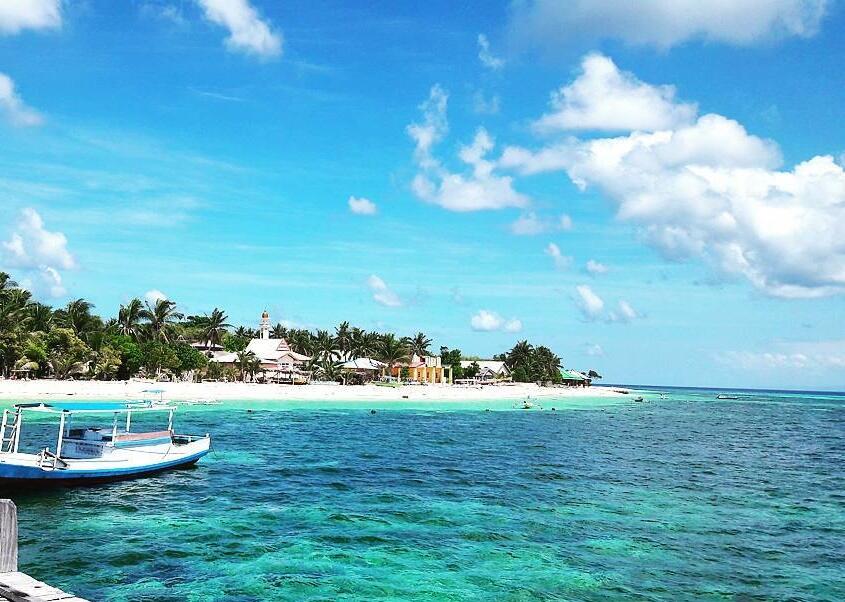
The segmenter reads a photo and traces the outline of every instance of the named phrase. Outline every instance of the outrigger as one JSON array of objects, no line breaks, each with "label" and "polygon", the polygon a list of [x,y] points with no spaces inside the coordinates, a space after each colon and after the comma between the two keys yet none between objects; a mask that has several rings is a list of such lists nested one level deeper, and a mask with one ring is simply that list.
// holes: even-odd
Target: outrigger
[{"label": "outrigger", "polygon": [[[13,482],[18,484],[79,483],[118,480],[139,477],[169,469],[194,464],[210,451],[211,435],[198,436],[173,434],[173,416],[175,407],[155,405],[145,402],[109,403],[69,403],[59,402],[16,404],[12,410],[4,409],[0,426],[0,486]],[[54,451],[46,447],[37,453],[20,453],[23,418],[29,412],[59,416],[59,428]],[[148,432],[132,432],[132,417],[138,413],[168,413],[167,430]],[[79,414],[112,417],[112,428],[72,428],[73,418]]]}]

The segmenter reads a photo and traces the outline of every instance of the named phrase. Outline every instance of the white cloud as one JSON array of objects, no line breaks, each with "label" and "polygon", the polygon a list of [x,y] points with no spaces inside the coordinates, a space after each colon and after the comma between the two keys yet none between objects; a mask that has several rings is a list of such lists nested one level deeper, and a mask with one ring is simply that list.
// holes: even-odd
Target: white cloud
[{"label": "white cloud", "polygon": [[514,222],[510,224],[510,229],[513,234],[518,235],[536,235],[547,231],[549,227],[548,223],[538,218],[535,212],[529,212],[519,216]]},{"label": "white cloud", "polygon": [[589,343],[585,345],[585,354],[592,357],[600,357],[604,355],[604,351],[600,344],[589,344]]},{"label": "white cloud", "polygon": [[599,275],[604,274],[608,272],[608,268],[606,265],[592,259],[591,259],[586,262],[585,269],[589,274],[594,275]]},{"label": "white cloud", "polygon": [[495,56],[491,53],[488,38],[483,34],[479,34],[477,39],[478,47],[478,57],[484,67],[494,70],[501,69],[504,65],[504,60]]},{"label": "white cloud", "polygon": [[2,252],[2,264],[22,270],[21,286],[37,294],[44,294],[54,297],[63,296],[66,292],[59,269],[72,269],[77,267],[76,260],[67,248],[67,239],[63,233],[46,230],[42,217],[33,209],[27,208],[21,211],[19,219],[7,241],[0,242]]},{"label": "white cloud", "polygon": [[488,310],[483,310],[483,309],[471,317],[471,326],[474,331],[492,331],[499,330],[503,324],[503,319],[497,314]]},{"label": "white cloud", "polygon": [[687,124],[694,120],[697,110],[695,104],[675,103],[675,88],[671,86],[654,86],[643,83],[630,73],[620,71],[611,59],[600,54],[592,53],[583,59],[581,65],[582,72],[572,83],[553,93],[551,103],[552,112],[545,115],[533,124],[539,132],[552,132],[562,130],[653,131],[673,128]]},{"label": "white cloud", "polygon": [[497,313],[489,310],[482,309],[472,316],[470,321],[471,327],[474,331],[488,332],[504,330],[506,332],[513,333],[521,331],[523,326],[522,321],[516,318],[506,320]]},{"label": "white cloud", "polygon": [[759,372],[794,369],[806,372],[840,371],[845,370],[845,340],[821,340],[817,341],[773,342],[770,349],[766,351],[735,350],[716,354],[715,358],[718,362],[732,366],[745,372]]},{"label": "white cloud", "polygon": [[25,29],[39,30],[44,29],[55,29],[60,28],[62,23],[61,6],[61,0],[2,0],[0,4],[0,35],[7,34],[16,34]]},{"label": "white cloud", "polygon": [[671,260],[702,258],[722,276],[745,278],[760,291],[779,297],[817,297],[845,292],[845,248],[841,243],[841,232],[845,231],[845,170],[829,156],[816,156],[788,170],[779,169],[782,157],[776,144],[749,134],[740,123],[719,115],[709,114],[672,129],[649,132],[637,131],[617,137],[559,140],[535,152],[521,148],[507,148],[498,163],[526,174],[562,169],[580,189],[594,187],[617,204],[618,218],[638,225],[643,239]]},{"label": "white cloud", "polygon": [[554,243],[549,243],[543,252],[550,257],[551,257],[555,265],[559,269],[567,269],[573,262],[573,257],[563,255],[558,245]]},{"label": "white cloud", "polygon": [[523,45],[537,46],[551,51],[578,39],[587,42],[611,38],[631,44],[668,48],[693,39],[739,45],[749,45],[774,38],[787,36],[808,37],[815,34],[831,3],[827,0],[760,0],[746,1],[724,0],[648,0],[640,2],[622,2],[618,0],[571,0],[565,3],[554,0],[529,0],[515,3],[511,23],[511,33]]},{"label": "white cloud", "polygon": [[357,198],[351,195],[348,200],[348,206],[352,213],[362,215],[373,215],[377,213],[377,207],[375,203],[365,198]]},{"label": "white cloud", "polygon": [[572,227],[572,220],[568,215],[563,214],[556,220],[539,217],[534,211],[529,211],[520,215],[515,221],[510,224],[509,228],[512,234],[519,235],[534,235],[559,230],[570,230]]},{"label": "white cloud", "polygon": [[56,298],[65,296],[67,292],[64,286],[61,274],[54,268],[47,266],[42,266],[37,269],[26,272],[25,276],[20,282],[20,286],[38,296],[42,295]]},{"label": "white cloud", "polygon": [[494,141],[484,128],[479,128],[471,145],[460,147],[459,158],[470,169],[469,173],[463,174],[451,172],[432,154],[433,146],[442,139],[448,130],[446,112],[448,95],[436,84],[431,90],[429,97],[420,107],[423,113],[423,122],[409,125],[406,130],[415,143],[414,157],[421,171],[414,178],[411,186],[414,193],[421,199],[452,211],[461,212],[498,209],[509,207],[525,207],[530,200],[513,189],[511,177],[494,174],[495,164],[485,158],[494,147]]},{"label": "white cloud", "polygon": [[148,291],[144,294],[144,299],[153,307],[158,301],[167,300],[168,296],[161,291],[157,289],[153,289]]},{"label": "white cloud", "polygon": [[229,35],[226,39],[225,44],[229,50],[251,54],[264,58],[281,56],[283,39],[281,33],[273,30],[269,24],[261,18],[256,10],[248,0],[197,0],[209,21],[228,29]]},{"label": "white cloud", "polygon": [[607,318],[608,322],[617,322],[628,323],[642,316],[625,300],[620,300],[617,305],[616,309],[609,312]]},{"label": "white cloud", "polygon": [[3,113],[9,122],[16,126],[33,126],[43,124],[43,117],[37,112],[26,105],[16,92],[13,80],[7,75],[0,73],[0,113]]},{"label": "white cloud", "polygon": [[595,320],[599,318],[604,310],[605,304],[602,298],[597,295],[588,285],[580,285],[576,287],[577,298],[576,296],[576,302],[584,317],[588,320]]},{"label": "white cloud", "polygon": [[402,305],[400,297],[392,290],[388,286],[381,278],[375,275],[371,275],[367,281],[367,285],[371,292],[373,300],[384,306],[391,307],[398,307]]},{"label": "white cloud", "polygon": [[67,238],[63,233],[50,231],[45,228],[43,220],[36,210],[30,208],[26,208],[21,211],[19,220],[9,240],[1,243],[5,252],[4,256],[7,264],[26,269],[40,269],[44,266],[66,269],[76,268],[76,261],[67,248]]}]

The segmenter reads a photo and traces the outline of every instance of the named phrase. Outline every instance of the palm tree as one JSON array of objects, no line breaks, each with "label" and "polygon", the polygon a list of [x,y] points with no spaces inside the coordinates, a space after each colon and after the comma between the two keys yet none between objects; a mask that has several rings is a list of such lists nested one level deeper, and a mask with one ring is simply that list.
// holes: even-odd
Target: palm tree
[{"label": "palm tree", "polygon": [[221,345],[223,336],[231,325],[226,322],[227,316],[222,310],[215,308],[206,318],[203,328],[203,334],[204,340],[209,348],[213,345]]},{"label": "palm tree", "polygon": [[125,305],[121,305],[118,313],[117,326],[119,333],[137,339],[141,333],[141,321],[144,309],[142,302],[138,298],[134,298]]},{"label": "palm tree", "polygon": [[153,307],[147,302],[144,309],[141,312],[140,317],[147,320],[151,338],[156,341],[169,342],[173,332],[173,328],[176,323],[183,318],[183,314],[176,310],[176,303],[168,299],[158,299]]},{"label": "palm tree", "polygon": [[288,329],[280,323],[278,323],[271,329],[271,337],[275,339],[287,339],[288,335]]},{"label": "palm tree", "polygon": [[18,288],[18,283],[12,279],[8,273],[4,272],[0,272],[0,293],[10,290]]},{"label": "palm tree", "polygon": [[526,340],[518,342],[506,355],[505,361],[509,369],[513,370],[518,367],[521,366],[527,369],[534,349]]},{"label": "palm tree", "polygon": [[403,341],[398,339],[392,334],[387,334],[382,337],[380,349],[380,359],[388,365],[388,372],[391,373],[394,365],[408,360],[408,349]]},{"label": "palm tree", "polygon": [[247,373],[254,375],[260,368],[260,361],[254,352],[250,351],[242,351],[237,353],[237,357],[235,363],[240,370],[241,380],[244,381]]},{"label": "palm tree", "polygon": [[429,355],[428,349],[433,341],[424,334],[425,333],[419,332],[413,337],[405,337],[403,340],[411,353],[416,355],[421,358]]},{"label": "palm tree", "polygon": [[29,331],[34,332],[47,332],[52,326],[54,320],[53,311],[49,306],[41,303],[34,303],[29,306],[28,315],[26,321],[26,326]]},{"label": "palm tree", "polygon": [[327,359],[315,364],[315,372],[321,379],[329,381],[335,381],[342,377],[342,363],[332,361],[331,359]]},{"label": "palm tree", "polygon": [[327,330],[318,330],[317,335],[313,337],[312,348],[315,358],[320,358],[324,360],[331,360],[335,354],[334,348],[335,350],[334,339]]},{"label": "palm tree", "polygon": [[73,330],[75,334],[83,339],[87,333],[96,328],[97,323],[100,320],[91,314],[91,309],[95,306],[82,298],[69,302],[65,308],[55,312],[55,316],[58,323],[62,326]]},{"label": "palm tree", "polygon": [[350,355],[353,344],[353,332],[350,328],[349,321],[344,321],[336,327],[334,341],[335,345],[340,352],[343,359],[346,360],[350,359]]}]

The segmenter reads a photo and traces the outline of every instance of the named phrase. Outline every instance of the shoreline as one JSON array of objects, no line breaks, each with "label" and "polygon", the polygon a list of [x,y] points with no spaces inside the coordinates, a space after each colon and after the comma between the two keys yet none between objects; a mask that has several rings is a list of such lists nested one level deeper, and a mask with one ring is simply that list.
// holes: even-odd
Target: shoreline
[{"label": "shoreline", "polygon": [[480,400],[517,400],[529,397],[539,399],[620,398],[624,395],[604,387],[541,387],[532,383],[522,383],[511,385],[490,385],[471,387],[451,385],[407,385],[395,388],[372,385],[347,386],[322,384],[292,385],[211,382],[195,383],[164,383],[138,380],[126,381],[61,381],[45,380],[0,380],[0,400],[7,401],[42,399],[53,400],[75,398],[90,400],[131,400],[157,398],[156,394],[144,393],[144,389],[163,389],[163,399],[181,401],[196,399],[212,399],[220,401],[247,400],[274,401],[389,401],[404,402],[416,400],[447,403]]}]

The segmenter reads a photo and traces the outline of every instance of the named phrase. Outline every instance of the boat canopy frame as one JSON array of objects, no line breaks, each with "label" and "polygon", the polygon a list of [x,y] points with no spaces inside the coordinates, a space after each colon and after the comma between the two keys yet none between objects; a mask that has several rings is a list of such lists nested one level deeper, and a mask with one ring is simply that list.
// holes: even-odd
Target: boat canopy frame
[{"label": "boat canopy frame", "polygon": [[[168,431],[173,434],[173,418],[176,406],[154,406],[146,402],[134,403],[114,404],[114,408],[91,407],[87,409],[83,403],[73,408],[63,407],[61,403],[54,405],[41,402],[15,404],[12,412],[8,409],[3,409],[2,428],[0,435],[0,453],[7,453],[18,454],[20,445],[20,436],[24,412],[31,412],[55,415],[60,417],[55,456],[60,460],[64,438],[70,435],[72,418],[73,414],[113,415],[112,436],[112,441],[117,440],[118,430],[118,417],[122,414],[126,414],[124,433],[130,433],[132,413],[168,412]],[[7,441],[6,434],[7,427],[12,429],[12,433],[8,440],[10,448],[7,452],[2,448]],[[7,421],[10,415],[14,417],[14,421],[10,426]],[[100,406],[109,404],[95,404]]]}]

